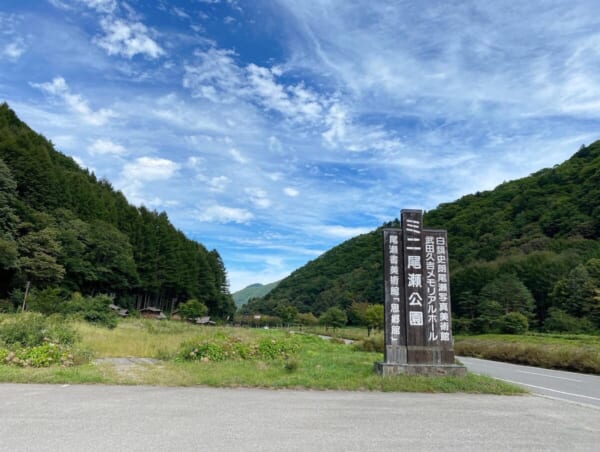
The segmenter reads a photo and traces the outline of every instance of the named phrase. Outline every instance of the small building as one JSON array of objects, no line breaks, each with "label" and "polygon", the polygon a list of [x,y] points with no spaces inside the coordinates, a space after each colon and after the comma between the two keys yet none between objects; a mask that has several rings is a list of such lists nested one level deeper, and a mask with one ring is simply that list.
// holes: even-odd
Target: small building
[{"label": "small building", "polygon": [[109,307],[111,310],[116,311],[117,314],[122,317],[127,317],[128,315],[128,310],[124,308],[119,307],[119,306],[114,304],[110,304]]},{"label": "small building", "polygon": [[179,310],[176,310],[172,312],[170,317],[172,321],[173,320],[182,320],[182,318],[180,314],[179,315]]},{"label": "small building", "polygon": [[212,321],[211,321],[209,316],[204,316],[206,317],[199,317],[195,319],[194,318],[194,323],[200,325],[216,325],[216,322]]},{"label": "small building", "polygon": [[140,310],[140,315],[144,318],[162,320],[167,318],[164,314],[161,309],[154,307],[147,307]]}]

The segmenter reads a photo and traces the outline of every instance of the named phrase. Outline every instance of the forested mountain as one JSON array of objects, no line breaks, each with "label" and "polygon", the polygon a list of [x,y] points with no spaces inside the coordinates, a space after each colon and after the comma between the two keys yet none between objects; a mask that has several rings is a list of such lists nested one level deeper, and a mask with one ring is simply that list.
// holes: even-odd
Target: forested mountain
[{"label": "forested mountain", "polygon": [[233,293],[232,296],[236,305],[238,307],[244,304],[250,300],[250,299],[263,297],[273,290],[279,283],[279,281],[267,284],[262,284],[258,283],[248,286],[243,289]]},{"label": "forested mountain", "polygon": [[[451,264],[451,288],[455,318],[465,319],[456,322],[457,329],[488,330],[496,318],[510,312],[520,312],[533,327],[548,327],[561,323],[584,329],[600,328],[600,140],[588,146],[583,147],[567,161],[552,168],[542,170],[524,178],[502,184],[493,190],[466,196],[454,202],[443,204],[423,215],[425,227],[448,229]],[[264,299],[254,301],[245,307],[245,311],[275,312],[278,305],[292,305],[300,311],[320,314],[330,307],[337,306],[346,309],[354,302],[382,303],[382,262],[381,229],[349,240],[295,271]],[[385,226],[397,225],[395,220]]]},{"label": "forested mountain", "polygon": [[208,306],[211,315],[222,317],[230,315],[236,310],[229,292],[224,264],[216,250],[208,251],[204,246],[187,238],[171,224],[166,214],[130,205],[121,193],[113,189],[108,181],[97,179],[93,173],[83,170],[70,158],[56,151],[50,142],[21,122],[6,103],[0,106],[0,300],[25,287],[28,280],[34,289],[56,287],[85,294],[107,293],[114,294],[120,304],[130,307],[154,306],[170,309],[191,298],[196,298]]}]

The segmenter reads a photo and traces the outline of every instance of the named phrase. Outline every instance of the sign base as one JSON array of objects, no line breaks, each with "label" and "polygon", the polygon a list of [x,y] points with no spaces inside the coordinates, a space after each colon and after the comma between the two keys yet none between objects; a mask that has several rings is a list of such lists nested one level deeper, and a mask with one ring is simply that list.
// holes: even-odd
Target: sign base
[{"label": "sign base", "polygon": [[381,362],[376,362],[374,366],[377,373],[382,376],[405,375],[439,376],[466,376],[467,372],[467,368],[465,366],[454,364],[442,365],[420,364],[397,364]]}]

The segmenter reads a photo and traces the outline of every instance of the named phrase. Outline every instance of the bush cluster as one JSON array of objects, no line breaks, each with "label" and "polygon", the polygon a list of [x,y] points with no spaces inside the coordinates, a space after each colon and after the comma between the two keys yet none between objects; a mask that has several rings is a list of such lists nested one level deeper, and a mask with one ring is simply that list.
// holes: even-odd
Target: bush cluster
[{"label": "bush cluster", "polygon": [[54,316],[46,317],[39,313],[29,312],[6,316],[0,322],[0,341],[8,346],[34,347],[48,343],[53,343],[67,346],[75,343],[79,338],[75,330],[59,316]]},{"label": "bush cluster", "polygon": [[14,351],[10,351],[5,349],[0,349],[0,363],[22,367],[47,367],[58,364],[64,367],[73,366],[74,357],[70,350],[53,343],[47,343],[40,346],[19,348]]},{"label": "bush cluster", "polygon": [[360,341],[354,342],[353,345],[354,350],[358,351],[384,353],[384,337],[370,337]]},{"label": "bush cluster", "polygon": [[[116,327],[118,318],[117,314],[108,307],[113,302],[112,298],[104,294],[83,297],[80,293],[75,292],[70,295],[61,289],[55,288],[50,288],[42,290],[33,290],[27,300],[27,310],[47,315],[59,314],[83,320],[93,324],[112,328]],[[23,294],[19,291],[13,291],[14,300],[12,304],[23,299]]]},{"label": "bush cluster", "polygon": [[296,353],[299,348],[298,342],[292,337],[288,337],[280,339],[272,338],[263,338],[255,342],[233,337],[215,337],[210,340],[202,339],[197,339],[185,342],[181,345],[179,353],[177,355],[176,360],[183,361],[214,361],[237,360],[271,360],[282,359],[286,360]]},{"label": "bush cluster", "polygon": [[57,365],[68,366],[73,365],[73,356],[71,347],[79,338],[76,332],[59,316],[46,317],[39,313],[30,312],[6,316],[0,320],[0,364],[12,365],[23,367],[47,367],[51,365]]}]

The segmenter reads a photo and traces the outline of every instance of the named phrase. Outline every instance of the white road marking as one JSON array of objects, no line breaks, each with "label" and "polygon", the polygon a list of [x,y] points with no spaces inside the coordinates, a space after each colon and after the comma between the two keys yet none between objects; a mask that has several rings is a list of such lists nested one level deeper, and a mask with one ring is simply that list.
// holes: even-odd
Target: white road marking
[{"label": "white road marking", "polygon": [[518,371],[516,372],[521,373],[535,375],[542,376],[546,377],[551,378],[576,382],[583,382],[580,380],[570,378],[554,376],[542,373],[531,372],[527,371]]},{"label": "white road marking", "polygon": [[549,391],[561,394],[571,396],[588,399],[598,401],[600,401],[600,398],[589,396],[578,394],[566,392],[553,389],[540,386],[533,385],[521,382],[513,381],[514,380],[502,379],[504,380],[511,383],[522,385],[530,387],[547,391]]}]

